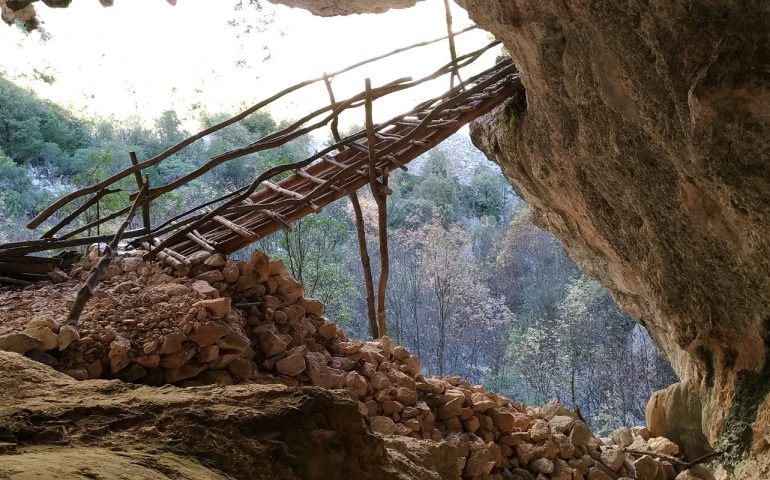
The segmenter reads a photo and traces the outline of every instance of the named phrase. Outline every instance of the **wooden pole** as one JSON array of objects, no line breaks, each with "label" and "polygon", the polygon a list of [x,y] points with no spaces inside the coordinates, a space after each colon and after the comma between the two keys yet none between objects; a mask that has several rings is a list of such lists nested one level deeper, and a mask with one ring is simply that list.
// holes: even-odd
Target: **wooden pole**
[{"label": "wooden pole", "polygon": [[389,261],[387,237],[387,196],[380,191],[380,185],[377,180],[375,143],[376,139],[373,121],[372,108],[371,81],[368,77],[365,81],[365,98],[366,122],[369,156],[369,171],[370,187],[378,208],[378,218],[380,265],[380,271],[377,296],[377,317],[379,338],[387,334],[387,322],[385,306],[386,294],[389,271]]},{"label": "wooden pole", "polygon": [[625,452],[635,455],[643,456],[644,455],[656,457],[680,465],[682,470],[686,470],[724,454],[722,451],[715,451],[702,456],[690,462],[684,460],[667,454],[645,450],[641,450],[626,448],[621,449]]},{"label": "wooden pole", "polygon": [[133,203],[127,215],[92,271],[83,286],[78,292],[75,302],[65,322],[66,325],[77,323],[87,302],[92,297],[93,292],[112,259],[116,256],[117,251],[120,240],[124,232],[131,222],[137,208],[147,191],[147,186],[143,185],[139,195]]},{"label": "wooden pole", "polygon": [[357,193],[353,192],[349,197],[354,211],[356,228],[358,243],[364,277],[366,293],[367,315],[369,320],[370,332],[373,339],[379,338],[379,325],[377,320],[372,272],[365,230],[361,208]]},{"label": "wooden pole", "polygon": [[2,276],[0,276],[0,285],[5,284],[9,285],[22,286],[27,286],[32,284],[33,283],[28,281]]},{"label": "wooden pole", "polygon": [[[366,294],[367,314],[369,322],[370,332],[373,339],[380,338],[377,317],[375,307],[375,299],[372,272],[362,212],[357,193],[354,191],[349,194],[349,198],[353,207],[355,220],[358,244],[364,279]],[[342,139],[338,129],[338,117],[335,116],[331,123],[332,134],[335,142],[339,143]],[[325,75],[324,80],[329,97],[332,104],[336,103],[335,98],[329,77]],[[343,146],[340,151],[345,148]]]},{"label": "wooden pole", "polygon": [[[97,200],[96,205],[96,210],[97,222],[100,218],[100,200]],[[100,223],[96,223],[96,232],[97,236],[100,235]]]},{"label": "wooden pole", "polygon": [[454,35],[452,32],[452,15],[449,0],[444,0],[446,27],[447,30],[450,54],[451,59],[454,64],[450,78],[450,88],[454,88],[454,80],[456,76],[459,83],[462,84],[462,80],[459,74],[459,71],[456,64],[457,60],[456,48],[455,44]]},{"label": "wooden pole", "polygon": [[[389,275],[388,228],[387,221],[387,197],[380,193],[380,201],[378,204],[378,216],[379,246],[381,265],[378,289],[378,331],[381,337],[387,334],[386,312],[385,305],[387,290],[387,286]],[[387,172],[383,176],[384,181],[387,182]]]},{"label": "wooden pole", "polygon": [[117,189],[112,190],[110,189],[106,189],[98,191],[92,198],[88,200],[53,227],[40,237],[43,239],[48,238],[52,238],[57,232],[70,223],[98,201],[104,196],[108,194],[121,191]]},{"label": "wooden pole", "polygon": [[[146,195],[142,204],[142,216],[144,229],[146,233],[150,233],[151,231],[149,198]],[[140,169],[134,172],[135,181],[137,185],[137,189],[139,192],[146,183],[149,190],[149,178],[146,174],[143,181],[142,175]],[[132,166],[138,165],[138,159],[135,151],[130,151],[129,155]]]}]

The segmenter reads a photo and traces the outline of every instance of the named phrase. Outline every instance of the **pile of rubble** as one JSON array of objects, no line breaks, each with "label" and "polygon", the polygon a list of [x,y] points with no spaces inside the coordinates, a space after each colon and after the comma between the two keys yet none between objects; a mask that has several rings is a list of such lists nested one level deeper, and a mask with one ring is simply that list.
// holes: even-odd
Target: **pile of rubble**
[{"label": "pile of rubble", "polygon": [[[142,260],[145,251],[132,251],[112,262],[102,283],[88,303],[77,326],[62,324],[80,282],[71,281],[58,285],[35,286],[0,293],[0,350],[15,351],[50,365],[78,379],[114,378],[153,385],[169,383],[184,386],[253,382],[319,386],[343,391],[357,401],[373,432],[446,442],[457,447],[460,469],[457,475],[467,479],[612,480],[635,478],[641,480],[664,480],[710,478],[696,469],[681,471],[684,463],[675,458],[679,448],[664,437],[651,438],[646,428],[619,429],[608,438],[595,438],[586,424],[573,412],[554,402],[539,408],[527,407],[455,377],[425,378],[420,374],[420,360],[385,336],[377,342],[351,341],[344,331],[324,317],[323,303],[303,297],[303,286],[288,273],[281,261],[270,261],[264,253],[255,250],[249,262],[228,260],[220,255],[197,254],[183,272]],[[72,273],[73,278],[85,279],[89,263]],[[94,262],[97,252],[91,252],[90,263]]]}]

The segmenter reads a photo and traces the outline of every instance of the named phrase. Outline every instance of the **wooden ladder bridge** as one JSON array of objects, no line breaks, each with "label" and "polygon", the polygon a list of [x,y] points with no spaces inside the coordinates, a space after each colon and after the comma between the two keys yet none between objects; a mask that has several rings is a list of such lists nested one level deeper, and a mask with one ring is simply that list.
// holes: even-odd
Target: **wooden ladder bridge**
[{"label": "wooden ladder bridge", "polygon": [[[41,257],[38,252],[62,251],[74,247],[115,239],[115,231],[94,236],[83,235],[98,225],[104,231],[135,211],[141,211],[143,227],[127,230],[128,220],[120,229],[119,239],[140,248],[150,249],[152,255],[172,266],[189,265],[189,257],[199,251],[230,254],[281,229],[290,230],[292,223],[367,185],[371,185],[383,194],[389,193],[382,179],[395,169],[406,170],[408,163],[433,148],[471,121],[487,113],[523,88],[517,70],[509,59],[504,59],[493,66],[456,84],[440,96],[423,101],[407,112],[378,124],[368,122],[368,128],[347,137],[301,161],[273,167],[263,172],[247,186],[193,208],[157,225],[149,223],[153,200],[186,184],[225,162],[282,145],[317,129],[331,125],[336,134],[337,118],[343,111],[364,106],[370,119],[372,101],[444,76],[460,79],[460,74],[499,42],[494,42],[468,54],[457,56],[434,72],[419,79],[401,78],[376,88],[367,87],[365,91],[344,100],[335,100],[331,87],[331,78],[360,66],[403,51],[461,35],[473,27],[455,34],[403,48],[357,64],[340,71],[294,85],[231,118],[194,135],[154,157],[140,162],[132,153],[131,166],[100,182],[67,195],[53,203],[27,225],[34,229],[50,218],[61,218],[38,239],[0,245],[0,282],[22,284],[46,277],[48,271],[67,262],[67,255]],[[142,171],[154,166],[193,143],[248,116],[285,95],[316,82],[325,82],[330,98],[329,105],[310,113],[289,126],[250,144],[214,157],[194,171],[164,185],[151,186]],[[80,218],[101,199],[118,191],[115,183],[133,176],[138,189],[128,197],[133,204],[88,223]],[[60,212],[67,204],[73,211],[64,217]],[[76,227],[69,227],[77,220],[81,220]]]}]

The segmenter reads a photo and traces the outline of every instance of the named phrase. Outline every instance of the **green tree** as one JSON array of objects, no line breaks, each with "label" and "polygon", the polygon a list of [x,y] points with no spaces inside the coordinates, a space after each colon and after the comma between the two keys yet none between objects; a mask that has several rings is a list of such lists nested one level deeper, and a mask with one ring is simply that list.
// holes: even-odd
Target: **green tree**
[{"label": "green tree", "polygon": [[34,205],[34,200],[30,198],[30,194],[33,190],[33,186],[29,177],[26,169],[16,163],[0,149],[0,196],[3,200],[4,216],[9,216],[14,217],[28,212]]},{"label": "green tree", "polygon": [[35,161],[44,141],[40,127],[39,119],[34,117],[21,120],[14,119],[7,122],[7,128],[9,129],[7,151],[11,157],[23,163]]},{"label": "green tree", "polygon": [[470,196],[469,201],[472,210],[476,217],[491,216],[500,221],[502,217],[506,202],[507,195],[509,187],[505,181],[504,177],[487,165],[481,164],[474,169],[472,177],[467,190]]},{"label": "green tree", "polygon": [[161,145],[164,149],[172,146],[182,141],[185,137],[189,136],[189,133],[183,130],[181,122],[178,117],[176,112],[172,110],[167,110],[162,112],[159,118],[155,120],[155,133],[160,142]]},{"label": "green tree", "polygon": [[49,102],[43,101],[30,91],[19,87],[0,75],[0,96],[3,100],[3,106],[0,110],[0,147],[17,163],[30,163],[38,161],[40,150],[46,142],[57,144],[61,150],[69,154],[86,145],[89,139],[86,125],[73,117],[65,111]]}]

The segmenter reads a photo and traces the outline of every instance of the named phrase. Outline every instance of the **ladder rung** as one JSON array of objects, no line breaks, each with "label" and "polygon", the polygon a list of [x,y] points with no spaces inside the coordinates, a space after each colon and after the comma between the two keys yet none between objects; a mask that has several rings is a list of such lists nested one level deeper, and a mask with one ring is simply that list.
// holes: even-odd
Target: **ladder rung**
[{"label": "ladder rung", "polygon": [[323,159],[324,160],[332,165],[333,165],[339,168],[347,168],[346,166],[338,162],[332,158],[328,156],[324,156]]},{"label": "ladder rung", "polygon": [[269,188],[275,192],[306,202],[313,212],[319,213],[322,209],[312,201],[308,199],[303,195],[293,191],[280,187],[280,186],[268,181],[262,182]]},{"label": "ladder rung", "polygon": [[408,167],[407,167],[402,163],[396,159],[395,155],[391,154],[389,154],[384,157],[385,158],[398,167],[404,171],[408,171]]},{"label": "ladder rung", "polygon": [[216,222],[229,229],[239,235],[252,241],[257,235],[250,231],[221,216],[218,215],[213,217]]},{"label": "ladder rung", "polygon": [[298,193],[281,187],[269,181],[265,181],[262,183],[270,189],[277,193],[283,194],[283,195],[292,197],[296,199],[304,199],[303,195]]},{"label": "ladder rung", "polygon": [[264,210],[263,213],[274,221],[282,226],[285,231],[291,232],[293,231],[293,227],[283,219],[281,215],[275,212],[268,210]]},{"label": "ladder rung", "polygon": [[402,139],[404,137],[398,135],[382,133],[383,132],[375,132],[376,136],[383,140],[389,141],[393,140],[397,141]]},{"label": "ladder rung", "polygon": [[214,247],[219,244],[218,243],[218,242],[208,239],[197,230],[193,230],[192,233],[197,236],[202,240],[203,240],[213,247]]},{"label": "ladder rung", "polygon": [[305,178],[309,180],[317,185],[323,185],[328,183],[330,188],[338,192],[343,192],[344,190],[330,182],[321,178],[315,177],[303,170],[296,170],[300,177]]},{"label": "ladder rung", "polygon": [[216,253],[216,250],[207,242],[205,238],[199,237],[192,232],[185,234],[188,239],[208,252],[212,254]]},{"label": "ladder rung", "polygon": [[450,120],[437,120],[430,123],[427,128],[432,129],[436,129],[441,128],[452,125],[458,123],[458,120],[454,119]]},{"label": "ladder rung", "polygon": [[312,182],[317,184],[320,185],[324,184],[326,181],[320,178],[314,176],[310,174],[305,171],[300,169],[301,170],[297,170],[297,174],[306,179],[311,181]]},{"label": "ladder rung", "polygon": [[[172,264],[175,262],[183,265],[190,268],[191,264],[190,261],[184,256],[175,251],[168,248],[162,248],[160,252],[157,253],[157,257],[162,260],[167,258],[171,260],[166,263]],[[143,246],[150,251],[151,248],[149,242],[143,242]],[[159,239],[153,239],[153,246],[160,243]]]},{"label": "ladder rung", "polygon": [[[349,144],[349,146],[358,151],[362,153],[364,153],[368,154],[369,150],[369,147],[354,141]],[[376,152],[376,144],[375,146],[375,154]]]},{"label": "ladder rung", "polygon": [[326,180],[316,177],[302,170],[297,170],[297,173],[302,177],[309,180],[314,183],[318,185],[323,185],[328,183],[330,188],[338,192],[344,192],[343,189]]}]

